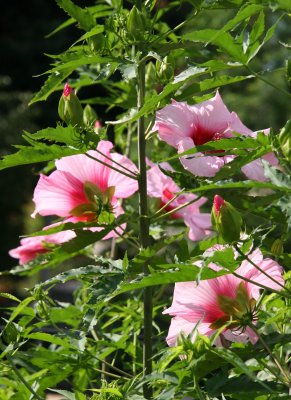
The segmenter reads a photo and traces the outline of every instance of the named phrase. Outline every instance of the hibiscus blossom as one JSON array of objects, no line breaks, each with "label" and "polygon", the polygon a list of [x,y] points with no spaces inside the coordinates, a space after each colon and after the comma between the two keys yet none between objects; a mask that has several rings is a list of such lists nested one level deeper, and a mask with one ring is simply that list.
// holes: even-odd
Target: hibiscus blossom
[{"label": "hibiscus blossom", "polygon": [[[233,132],[247,136],[256,137],[257,132],[253,132],[242,123],[236,113],[229,111],[223,102],[218,92],[211,99],[195,105],[191,106],[184,102],[177,102],[173,100],[171,104],[165,107],[157,113],[154,129],[158,130],[160,139],[164,140],[170,145],[178,149],[179,154],[196,146],[202,145],[208,142],[233,137]],[[207,155],[200,152],[187,156],[182,156],[180,160],[185,169],[198,176],[213,177],[227,163],[234,159],[234,156],[229,156]],[[260,159],[248,164],[242,168],[242,172],[250,179],[262,181],[266,180],[264,173],[264,169]],[[273,165],[277,165],[278,161],[272,153],[262,157]],[[267,135],[269,130],[263,131]]]},{"label": "hibiscus blossom", "polygon": [[[229,341],[243,342],[250,341],[254,343],[258,340],[257,336],[247,324],[255,320],[255,310],[256,302],[259,297],[260,287],[252,283],[247,282],[231,274],[228,274],[215,278],[198,282],[179,282],[175,284],[173,300],[172,306],[164,311],[165,314],[169,314],[173,317],[171,323],[168,335],[166,340],[169,346],[175,346],[178,338],[180,334],[187,335],[191,334],[196,326],[199,333],[209,336],[213,334],[224,325],[229,322],[228,328],[223,331],[222,336]],[[268,258],[264,259],[261,250],[257,249],[247,257],[268,275],[272,277],[273,280],[257,269],[249,261],[244,260],[240,266],[236,271],[237,274],[247,279],[276,290],[280,290],[284,282],[282,275],[283,269],[276,261]],[[209,267],[215,270],[221,269],[212,262]],[[222,249],[224,246],[217,246],[207,251]],[[195,332],[191,339],[195,341]],[[220,345],[220,339],[215,343]]]},{"label": "hibiscus blossom", "polygon": [[[184,219],[184,223],[189,227],[189,238],[192,240],[200,240],[202,239],[211,232],[211,218],[209,213],[200,213],[199,208],[208,200],[205,198],[201,198],[196,201],[197,195],[191,194],[179,194],[170,204],[165,207],[164,211],[170,211],[190,201],[195,201],[194,203],[184,207],[171,215],[172,218],[179,218]],[[151,197],[159,198],[161,207],[165,206],[170,201],[175,197],[176,193],[179,193],[181,190],[170,177],[164,174],[157,165],[150,163],[151,167],[147,172],[148,194]],[[166,170],[172,170],[171,166],[167,163],[162,163],[161,167]]]},{"label": "hibiscus blossom", "polygon": [[[56,161],[56,168],[58,169],[48,176],[41,175],[34,192],[33,200],[35,204],[35,210],[32,215],[34,218],[37,213],[44,216],[55,215],[65,218],[65,221],[69,221],[76,222],[81,221],[88,222],[98,222],[98,218],[102,212],[113,213],[116,217],[124,212],[118,200],[122,198],[126,198],[132,195],[138,189],[137,180],[121,173],[131,171],[133,175],[137,170],[136,166],[126,157],[116,153],[109,153],[113,146],[111,142],[107,141],[100,141],[96,151],[88,151],[88,154],[91,158],[83,154],[66,157]],[[112,169],[111,166],[115,168],[121,172]]]},{"label": "hibiscus blossom", "polygon": [[[9,255],[14,258],[19,259],[19,264],[22,265],[27,263],[37,257],[38,255],[47,253],[51,250],[53,245],[61,244],[70,240],[76,236],[74,232],[69,230],[53,234],[40,236],[30,237],[24,238],[20,240],[20,246],[9,251]],[[47,229],[53,226],[52,225],[45,228]]]}]

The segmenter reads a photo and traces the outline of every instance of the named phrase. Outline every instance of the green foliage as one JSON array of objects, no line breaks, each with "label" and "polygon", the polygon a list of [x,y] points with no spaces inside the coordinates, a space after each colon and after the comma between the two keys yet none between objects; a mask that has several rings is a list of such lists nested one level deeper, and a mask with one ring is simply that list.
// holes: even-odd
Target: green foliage
[{"label": "green foliage", "polygon": [[[274,41],[278,45],[278,34],[291,9],[288,1],[219,1],[125,2],[117,0],[101,0],[90,6],[80,6],[69,0],[55,0],[69,18],[47,36],[55,35],[75,23],[82,31],[69,48],[56,55],[50,55],[52,65],[46,72],[48,78],[29,104],[48,99],[51,94],[62,89],[67,79],[78,93],[77,120],[65,114],[64,104],[60,103],[60,115],[65,124],[32,132],[23,132],[27,145],[16,145],[16,153],[4,155],[0,162],[0,169],[36,163],[51,162],[44,173],[52,169],[54,160],[95,149],[100,140],[110,138],[117,146],[117,151],[139,161],[140,171],[145,163],[140,133],[145,125],[148,156],[158,162],[168,161],[175,168],[175,172],[160,166],[161,171],[181,187],[181,193],[194,194],[206,200],[202,212],[209,212],[215,194],[220,194],[238,209],[243,222],[229,240],[229,215],[224,228],[228,242],[239,241],[235,251],[229,244],[221,250],[221,238],[209,229],[211,235],[196,243],[188,239],[188,229],[179,218],[175,220],[170,198],[163,210],[153,200],[149,201],[149,211],[143,207],[146,197],[143,187],[146,178],[141,172],[137,177],[141,198],[122,199],[124,215],[114,218],[115,187],[102,188],[85,181],[83,191],[87,202],[69,210],[77,218],[93,210],[96,216],[93,222],[59,222],[57,226],[31,234],[31,238],[73,230],[77,236],[62,245],[51,245],[33,260],[3,273],[28,278],[42,271],[46,273],[41,282],[30,282],[26,297],[1,292],[0,297],[11,302],[4,310],[0,340],[2,369],[1,373],[0,398],[25,400],[44,397],[48,390],[70,400],[153,399],[162,400],[191,398],[208,399],[288,399],[288,343],[290,339],[290,255],[288,251],[291,220],[290,195],[290,121],[276,134],[239,135],[208,142],[178,154],[160,141],[153,129],[155,113],[173,99],[194,104],[212,97],[213,91],[221,88],[239,93],[241,88],[260,83],[276,89],[281,96],[291,97],[283,81],[273,80],[274,74],[282,76],[290,83],[290,61],[283,66],[261,60]],[[175,347],[166,348],[165,339],[170,319],[161,313],[170,304],[171,284],[178,282],[193,282],[193,288],[202,281],[236,273],[241,264],[246,262],[249,253],[259,247],[265,257],[276,258],[285,271],[286,288],[280,293],[279,288],[262,291],[259,301],[248,310],[256,324],[253,328],[261,334],[257,343],[231,342],[222,335],[228,329],[241,338],[246,326],[232,328],[236,321],[219,318],[215,331],[200,335],[200,320],[188,336],[182,332]],[[195,177],[183,169],[177,160],[181,157],[192,157],[197,153],[221,156],[236,156],[212,178]],[[262,161],[267,180],[263,182],[242,179],[240,168],[274,151],[280,163],[279,170]],[[147,321],[142,318],[151,308],[145,297],[152,291],[152,373],[144,370],[143,345],[147,347]],[[224,304],[225,309],[231,304],[233,318],[239,311],[234,308],[245,300],[251,306],[254,300],[246,289]],[[53,290],[71,288],[70,301],[56,300]],[[97,115],[103,115],[106,127],[93,131]],[[100,243],[113,229],[118,236],[102,247]],[[151,229],[147,237],[147,223]],[[146,393],[150,387],[154,395]],[[238,237],[241,229],[245,236]]]}]

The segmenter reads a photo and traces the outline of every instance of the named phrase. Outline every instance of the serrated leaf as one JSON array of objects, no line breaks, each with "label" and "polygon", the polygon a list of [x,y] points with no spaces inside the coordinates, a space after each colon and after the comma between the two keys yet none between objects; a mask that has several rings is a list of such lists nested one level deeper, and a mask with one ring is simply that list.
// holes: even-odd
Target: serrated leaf
[{"label": "serrated leaf", "polygon": [[55,91],[60,89],[60,85],[63,81],[65,79],[71,74],[71,70],[69,68],[68,70],[64,70],[60,72],[55,72],[50,75],[46,80],[39,92],[37,92],[31,100],[30,99],[29,105],[31,105],[36,102],[46,100],[50,94],[54,92]]},{"label": "serrated leaf", "polygon": [[56,1],[60,8],[61,8],[71,17],[78,21],[80,25],[80,27],[86,31],[88,31],[93,28],[95,24],[95,20],[88,10],[89,9],[83,9],[80,7],[76,5],[70,0],[56,0]]},{"label": "serrated leaf", "polygon": [[68,71],[72,72],[76,69],[80,67],[85,65],[98,64],[113,64],[117,65],[119,61],[115,58],[111,57],[105,57],[98,55],[96,55],[80,56],[80,54],[76,54],[74,59],[72,59],[69,61],[61,64],[57,64],[57,66],[45,72],[46,74],[53,73],[60,73],[63,71]]},{"label": "serrated leaf", "polygon": [[195,265],[191,264],[167,264],[163,265],[158,265],[157,267],[165,269],[164,271],[154,272],[146,276],[142,274],[138,276],[138,278],[132,281],[128,282],[123,282],[117,290],[114,295],[115,295],[129,291],[144,288],[144,287],[168,284],[178,282],[194,281],[198,280],[211,279],[222,275],[229,274],[229,271],[221,269],[220,271],[215,271],[209,268],[201,268]]},{"label": "serrated leaf", "polygon": [[51,145],[47,145],[43,143],[38,143],[34,146],[24,146],[20,145],[14,146],[19,151],[13,154],[4,156],[0,161],[0,170],[16,166],[22,165],[26,165],[36,163],[49,161],[72,155],[82,153],[82,150],[60,146],[55,144]]},{"label": "serrated leaf", "polygon": [[68,146],[79,147],[83,147],[82,145],[80,146],[80,134],[74,127],[70,125],[66,127],[59,125],[55,128],[48,127],[50,128],[43,129],[32,134],[25,131],[25,136],[35,141],[36,140],[46,139],[47,140],[67,144]]}]

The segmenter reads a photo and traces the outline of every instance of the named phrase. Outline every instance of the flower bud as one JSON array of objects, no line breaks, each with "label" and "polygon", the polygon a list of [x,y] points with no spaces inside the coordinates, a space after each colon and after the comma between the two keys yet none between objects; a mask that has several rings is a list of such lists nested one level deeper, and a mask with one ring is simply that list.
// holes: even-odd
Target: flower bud
[{"label": "flower bud", "polygon": [[127,28],[129,36],[129,39],[136,42],[143,41],[144,39],[145,26],[145,22],[144,17],[141,11],[134,6],[133,7],[130,12],[127,21]]},{"label": "flower bud", "polygon": [[286,124],[281,130],[279,134],[279,141],[280,147],[284,155],[287,159],[289,161],[291,161],[291,120],[288,120]]},{"label": "flower bud", "polygon": [[101,122],[98,120],[96,120],[94,126],[94,130],[96,134],[99,134],[100,129],[102,126]]},{"label": "flower bud", "polygon": [[88,104],[87,104],[84,109],[83,114],[83,120],[84,124],[88,126],[92,126],[95,122],[97,119],[97,115],[93,108]]},{"label": "flower bud", "polygon": [[242,224],[242,219],[240,214],[230,203],[226,201],[219,195],[215,195],[211,215],[213,227],[216,229],[226,243],[231,243],[239,240]]},{"label": "flower bud", "polygon": [[67,82],[64,87],[63,93],[59,101],[58,111],[60,118],[64,121],[69,125],[70,124],[74,126],[79,125],[77,126],[83,125],[83,110],[80,102],[74,91]]},{"label": "flower bud", "polygon": [[157,76],[163,83],[167,83],[171,80],[172,80],[174,73],[174,69],[169,57],[167,56],[165,57],[164,57],[162,61],[157,60],[156,63],[156,70]]},{"label": "flower bud", "polygon": [[271,247],[271,252],[274,256],[278,258],[279,257],[283,254],[284,250],[283,245],[283,243],[281,239],[277,238],[273,243]]}]

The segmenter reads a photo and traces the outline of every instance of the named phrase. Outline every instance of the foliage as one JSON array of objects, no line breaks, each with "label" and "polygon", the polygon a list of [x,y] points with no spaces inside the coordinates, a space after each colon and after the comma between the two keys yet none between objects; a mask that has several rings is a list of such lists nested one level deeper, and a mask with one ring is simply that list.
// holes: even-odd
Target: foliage
[{"label": "foliage", "polygon": [[[169,104],[172,99],[194,105],[212,98],[217,90],[240,87],[245,82],[275,88],[278,98],[290,98],[290,60],[285,66],[265,63],[264,48],[272,41],[286,50],[290,45],[278,40],[278,32],[290,18],[291,7],[288,1],[193,0],[165,2],[152,0],[140,1],[101,0],[82,7],[69,0],[56,0],[67,18],[50,36],[74,25],[79,36],[62,54],[50,55],[51,64],[43,85],[31,100],[30,104],[46,100],[69,81],[83,107],[90,105],[99,114],[99,107],[106,110],[106,119],[98,129],[90,119],[82,118],[73,124],[62,122],[34,133],[24,132],[25,145],[16,145],[16,153],[4,155],[0,161],[0,169],[38,163],[48,162],[47,174],[54,168],[54,161],[64,157],[88,154],[103,140],[113,140],[118,151],[138,164],[139,174],[123,167],[124,158],[104,158],[102,163],[137,181],[139,196],[120,196],[123,215],[115,215],[111,208],[115,189],[110,186],[103,190],[85,180],[84,192],[89,202],[99,201],[97,217],[88,209],[72,216],[87,218],[57,220],[57,224],[34,234],[31,238],[73,230],[76,237],[61,245],[47,243],[42,252],[30,261],[1,274],[30,276],[42,270],[50,271],[49,278],[34,285],[23,299],[5,292],[0,296],[11,301],[11,307],[5,308],[0,342],[2,363],[0,399],[42,399],[48,391],[58,393],[66,399],[182,399],[188,396],[192,399],[287,399],[290,382],[287,368],[290,337],[290,255],[288,251],[291,220],[290,203],[290,119],[279,132],[278,126],[267,135],[263,131],[248,136],[235,131],[232,136],[208,141],[179,153],[157,136],[156,112]],[[222,334],[234,324],[233,320],[220,321],[213,335],[202,336],[198,322],[189,336],[180,334],[175,347],[167,347],[165,340],[169,319],[161,313],[168,305],[172,293],[170,284],[178,282],[201,282],[237,274],[242,263],[250,262],[248,255],[258,247],[266,258],[275,259],[284,269],[285,286],[259,285],[261,292],[249,325],[260,338],[256,343],[227,341]],[[174,210],[174,201],[186,192],[191,200],[187,206],[204,199],[203,212],[209,214],[214,195],[220,195],[236,208],[242,217],[244,233],[240,240],[231,238],[228,245],[209,226],[207,234],[195,241],[189,239],[190,226],[185,206]],[[146,154],[154,163],[162,163],[159,170],[180,189],[166,202],[151,199],[146,184]],[[214,177],[196,176],[185,170],[179,162],[180,157],[196,158],[197,153],[208,156],[233,157]],[[267,180],[259,182],[245,177],[240,169],[272,152],[277,156],[280,166],[276,169],[263,160],[262,165]],[[53,291],[57,286],[74,288],[70,301],[55,299]],[[184,12],[182,21],[174,25],[167,20],[169,13],[179,14],[179,9]],[[114,230],[115,236],[107,247],[100,249],[100,242]],[[209,25],[205,18],[211,14],[213,21],[218,13],[225,15]],[[278,85],[273,79],[274,74],[281,77]],[[62,272],[53,269],[62,265]],[[239,113],[241,106],[232,107]],[[173,168],[164,167],[167,161]],[[81,267],[76,260],[82,259]]]}]

